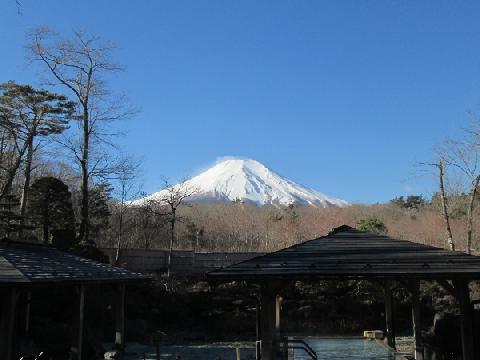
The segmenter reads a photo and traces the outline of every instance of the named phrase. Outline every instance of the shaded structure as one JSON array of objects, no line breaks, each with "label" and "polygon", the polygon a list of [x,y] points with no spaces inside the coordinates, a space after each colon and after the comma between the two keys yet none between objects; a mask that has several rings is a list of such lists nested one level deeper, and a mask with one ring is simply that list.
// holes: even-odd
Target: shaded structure
[{"label": "shaded structure", "polygon": [[[32,293],[37,289],[43,289],[54,286],[64,286],[70,289],[76,295],[74,303],[74,318],[72,322],[73,331],[70,352],[70,360],[82,360],[85,308],[85,292],[90,285],[99,284],[111,285],[117,291],[115,308],[116,322],[115,347],[123,349],[125,342],[125,299],[126,285],[133,282],[145,281],[149,279],[143,275],[68,253],[43,245],[20,242],[5,241],[0,243],[0,358],[8,360],[18,358],[15,352],[15,334],[19,333],[28,334]],[[25,299],[19,307],[19,298]]]},{"label": "shaded structure", "polygon": [[332,230],[328,235],[261,256],[208,273],[208,277],[212,282],[246,281],[260,286],[259,301],[259,309],[257,317],[257,337],[260,347],[257,357],[263,360],[279,359],[282,355],[280,349],[280,294],[283,287],[291,281],[302,280],[314,281],[319,280],[373,280],[383,284],[385,292],[385,306],[386,334],[389,346],[395,349],[395,332],[393,314],[392,281],[401,281],[412,294],[412,317],[415,345],[415,359],[423,359],[424,355],[419,332],[420,318],[419,287],[422,280],[435,280],[451,294],[455,297],[459,304],[461,312],[462,351],[464,360],[472,360],[478,358],[479,354],[474,355],[473,326],[473,306],[470,298],[469,281],[480,279],[480,258],[460,252],[449,251],[404,240],[400,240],[357,230],[345,224]]}]

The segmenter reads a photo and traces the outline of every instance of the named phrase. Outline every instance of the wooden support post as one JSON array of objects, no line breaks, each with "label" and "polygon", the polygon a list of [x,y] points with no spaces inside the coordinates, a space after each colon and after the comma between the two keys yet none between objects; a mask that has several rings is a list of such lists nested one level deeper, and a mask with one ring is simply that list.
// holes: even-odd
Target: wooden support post
[{"label": "wooden support post", "polygon": [[18,300],[18,292],[15,288],[11,288],[6,291],[4,299],[1,303],[2,305],[0,311],[1,315],[0,324],[0,359],[13,360],[14,358],[14,346],[16,314],[16,308]]},{"label": "wooden support post", "polygon": [[256,307],[256,360],[260,360],[261,358],[261,346],[260,348],[261,340],[261,317],[260,304],[260,300],[261,299],[257,298]]},{"label": "wooden support post", "polygon": [[124,350],[125,346],[125,310],[126,288],[126,284],[119,284],[117,291],[118,291],[116,304],[115,308],[116,312],[116,324],[115,343],[114,347],[119,350]]},{"label": "wooden support post", "polygon": [[31,303],[32,295],[30,290],[28,290],[26,294],[26,299],[25,318],[25,327],[24,332],[25,330],[25,336],[27,337],[29,336],[30,328],[30,321]]},{"label": "wooden support post", "polygon": [[14,341],[15,323],[16,315],[16,307],[18,299],[18,291],[14,288],[10,289],[9,310],[8,319],[7,342],[7,355],[6,359],[9,360],[13,359],[14,355],[14,351],[13,347]]},{"label": "wooden support post", "polygon": [[277,324],[279,329],[280,322],[279,313],[279,300],[275,287],[269,284],[264,284],[261,288],[260,328],[261,348],[261,360],[277,360],[277,355],[279,351],[279,333],[277,330]]},{"label": "wooden support post", "polygon": [[72,344],[70,350],[70,360],[82,360],[83,341],[84,323],[84,317],[85,295],[85,285],[81,284],[77,289],[77,297],[75,302],[74,313],[73,327],[72,336]]},{"label": "wooden support post", "polygon": [[280,315],[281,303],[282,299],[280,295],[277,295],[275,301],[275,337],[278,339],[280,339],[281,333],[280,326],[280,322],[281,318]]},{"label": "wooden support post", "polygon": [[411,280],[410,283],[410,287],[412,302],[412,321],[414,344],[414,355],[416,360],[423,360],[423,346],[421,338],[421,329],[420,296],[420,280]]},{"label": "wooden support post", "polygon": [[393,310],[392,282],[388,280],[385,283],[385,310],[386,332],[387,340],[388,344],[392,349],[396,348],[395,342],[395,338]]},{"label": "wooden support post", "polygon": [[[160,345],[162,338],[162,337],[166,334],[158,330],[153,334],[152,339],[155,345],[156,351],[156,360],[160,360]],[[145,355],[144,356],[145,358]]]},{"label": "wooden support post", "polygon": [[471,303],[470,297],[469,282],[465,280],[454,280],[453,283],[457,299],[459,301],[461,317],[462,355],[462,360],[472,360],[475,358],[474,351],[473,318],[473,307]]},{"label": "wooden support post", "polygon": [[238,343],[235,344],[236,354],[236,360],[241,360],[240,344]]}]

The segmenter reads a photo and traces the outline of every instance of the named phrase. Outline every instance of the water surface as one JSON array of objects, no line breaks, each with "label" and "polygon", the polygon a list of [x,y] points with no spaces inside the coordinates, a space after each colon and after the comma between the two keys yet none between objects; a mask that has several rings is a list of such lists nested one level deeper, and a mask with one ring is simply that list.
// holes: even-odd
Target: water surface
[{"label": "water surface", "polygon": [[[376,342],[371,340],[360,338],[317,338],[312,337],[302,339],[309,344],[317,354],[318,358],[322,360],[348,360],[384,360],[395,359],[394,354],[388,351],[387,348]],[[311,360],[311,358],[304,352],[300,350],[294,350],[294,360]]]},{"label": "water surface", "polygon": [[[303,339],[316,351],[319,360],[394,360],[394,355],[387,350],[388,349],[377,342],[361,338],[322,338],[308,337]],[[231,343],[212,343],[208,344],[163,345],[160,348],[160,360],[175,360],[179,356],[181,360],[236,360],[235,344]],[[156,360],[155,349],[151,346],[136,344],[129,344],[127,351],[131,354],[125,358],[131,360]],[[255,349],[253,343],[241,343],[241,360],[255,360]],[[295,350],[293,354],[293,360],[311,360],[311,358],[303,352],[299,350]]]}]

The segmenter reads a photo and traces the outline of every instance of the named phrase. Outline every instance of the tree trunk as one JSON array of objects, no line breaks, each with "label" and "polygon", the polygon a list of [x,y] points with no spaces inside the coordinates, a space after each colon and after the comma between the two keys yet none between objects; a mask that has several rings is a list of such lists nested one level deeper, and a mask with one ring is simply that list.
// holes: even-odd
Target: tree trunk
[{"label": "tree trunk", "polygon": [[440,192],[442,204],[443,216],[446,228],[447,236],[447,242],[450,250],[455,251],[455,244],[454,242],[450,224],[450,220],[448,212],[448,207],[446,193],[444,183],[444,165],[443,161],[439,161],[437,165],[439,170],[439,178]]},{"label": "tree trunk", "polygon": [[119,262],[120,256],[120,252],[122,240],[123,224],[124,201],[124,197],[122,193],[121,207],[120,210],[119,224],[119,228],[118,235],[116,252],[115,257],[115,264],[117,265]]},{"label": "tree trunk", "polygon": [[467,236],[466,253],[469,254],[471,253],[472,242],[473,224],[473,215],[474,205],[477,193],[477,188],[479,184],[480,180],[480,176],[477,176],[474,181],[472,185],[472,189],[471,189],[469,205],[467,215]]},{"label": "tree trunk", "polygon": [[23,228],[25,221],[26,206],[27,206],[29,190],[31,177],[31,172],[33,157],[33,137],[28,143],[26,160],[25,161],[24,178],[24,182],[21,199],[20,206],[20,214],[21,218],[20,223],[20,228],[19,235],[21,239],[23,232]]},{"label": "tree trunk", "polygon": [[83,141],[82,158],[80,162],[81,168],[81,205],[80,224],[78,240],[89,243],[89,190],[88,186],[89,176],[88,168],[89,150],[89,136],[90,136],[88,107],[86,102],[83,103]]},{"label": "tree trunk", "polygon": [[29,139],[27,139],[27,140],[23,146],[19,151],[18,156],[14,163],[14,164],[11,169],[7,172],[6,181],[0,193],[0,199],[1,199],[9,193],[18,170],[19,169],[24,155],[27,150]]},{"label": "tree trunk", "polygon": [[144,247],[145,249],[149,249],[150,247],[150,242],[148,237],[147,234],[144,234]]},{"label": "tree trunk", "polygon": [[3,135],[0,139],[0,164],[3,163],[4,159],[5,149],[5,143],[6,141],[4,136]]},{"label": "tree trunk", "polygon": [[145,249],[149,249],[150,247],[150,241],[149,236],[146,230],[147,229],[149,228],[149,222],[147,216],[148,216],[146,212],[143,212],[143,217],[141,222],[142,228],[141,230],[143,235],[143,245]]},{"label": "tree trunk", "polygon": [[49,210],[49,206],[48,202],[50,201],[47,201],[47,202],[44,206],[43,212],[44,210],[43,217],[43,242],[44,244],[48,244],[49,236],[49,229],[50,221]]},{"label": "tree trunk", "polygon": [[169,247],[168,261],[167,268],[167,277],[169,280],[171,273],[171,266],[173,249],[175,232],[174,234],[175,227],[176,215],[176,209],[172,207],[171,231],[171,235]]},{"label": "tree trunk", "polygon": [[200,230],[198,230],[196,231],[196,235],[195,239],[196,241],[195,248],[195,252],[199,252],[198,251],[200,247],[200,243],[199,245],[200,239]]},{"label": "tree trunk", "polygon": [[395,337],[394,314],[394,310],[392,288],[392,281],[386,281],[385,286],[385,308],[386,334],[388,346],[393,349],[396,349]]},{"label": "tree trunk", "polygon": [[48,223],[44,223],[43,226],[43,242],[44,244],[48,244],[49,234],[49,227]]}]

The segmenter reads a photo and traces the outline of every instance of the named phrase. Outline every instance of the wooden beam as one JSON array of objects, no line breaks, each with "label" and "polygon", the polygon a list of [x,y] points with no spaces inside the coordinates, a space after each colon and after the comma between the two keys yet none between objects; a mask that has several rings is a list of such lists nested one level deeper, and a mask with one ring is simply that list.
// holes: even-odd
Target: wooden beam
[{"label": "wooden beam", "polygon": [[471,303],[470,298],[469,282],[465,280],[454,280],[453,283],[457,297],[460,306],[461,320],[462,351],[462,360],[474,360],[475,356],[474,351],[473,319],[473,307]]},{"label": "wooden beam", "polygon": [[420,296],[420,280],[411,280],[409,283],[410,293],[411,291],[412,307],[412,323],[414,343],[414,355],[416,360],[423,360],[423,346],[421,336],[421,329]]},{"label": "wooden beam", "polygon": [[14,355],[13,343],[14,343],[15,322],[16,318],[16,307],[18,299],[18,291],[13,287],[10,292],[10,306],[8,327],[7,338],[8,349],[7,354],[7,360],[13,359]]},{"label": "wooden beam", "polygon": [[82,360],[83,341],[84,325],[84,317],[85,295],[85,285],[82,284],[76,288],[77,296],[75,303],[74,312],[74,316],[72,336],[72,344],[70,350],[70,360]]},{"label": "wooden beam", "polygon": [[392,349],[396,349],[395,338],[394,319],[393,306],[392,285],[391,281],[387,280],[384,287],[385,293],[385,310],[386,332],[387,340],[388,344]]},{"label": "wooden beam", "polygon": [[261,340],[261,305],[260,300],[261,299],[257,298],[256,305],[256,360],[260,360],[261,358],[261,346],[260,348]]},{"label": "wooden beam", "polygon": [[16,314],[16,310],[18,299],[18,291],[14,288],[8,288],[6,292],[1,304],[0,315],[0,354],[0,359],[13,360],[14,358],[14,346]]},{"label": "wooden beam", "polygon": [[269,284],[264,284],[261,286],[260,301],[261,302],[260,309],[260,328],[261,350],[261,360],[276,360],[278,356],[280,340],[279,337],[280,316],[279,309],[279,298],[277,295],[277,288]]},{"label": "wooden beam", "polygon": [[32,296],[31,290],[27,290],[26,294],[26,298],[25,317],[25,327],[24,332],[25,330],[25,335],[27,338],[29,337],[30,329],[31,304]]},{"label": "wooden beam", "polygon": [[282,300],[283,300],[281,296],[277,294],[276,296],[275,303],[275,335],[276,339],[280,339],[281,333],[281,325],[280,327],[281,318],[280,314],[281,304]]},{"label": "wooden beam", "polygon": [[115,309],[116,311],[116,324],[115,343],[114,347],[119,350],[124,350],[125,346],[125,311],[126,289],[126,284],[120,284],[117,288],[117,296]]}]

